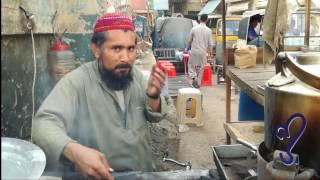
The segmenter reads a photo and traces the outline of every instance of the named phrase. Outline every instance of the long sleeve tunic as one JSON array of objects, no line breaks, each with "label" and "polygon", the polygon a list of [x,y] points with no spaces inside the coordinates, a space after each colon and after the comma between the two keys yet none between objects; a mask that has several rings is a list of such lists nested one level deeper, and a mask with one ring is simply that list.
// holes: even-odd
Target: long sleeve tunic
[{"label": "long sleeve tunic", "polygon": [[212,31],[207,27],[205,23],[200,23],[200,24],[192,28],[189,35],[188,46],[189,47],[191,47],[190,57],[190,61],[195,65],[206,64],[207,62],[206,55],[208,50],[211,50],[213,46],[212,39]]},{"label": "long sleeve tunic", "polygon": [[[189,35],[188,46],[189,47],[191,47],[190,57],[188,63],[188,72],[190,77],[195,78],[196,78],[197,83],[200,84],[201,82],[202,77],[203,73],[203,68],[207,63],[207,52],[208,50],[212,50],[213,45],[212,44],[212,34],[211,30],[207,27],[205,23],[201,22],[200,24],[192,28]],[[200,67],[197,71],[196,67]]]},{"label": "long sleeve tunic", "polygon": [[88,147],[97,149],[105,155],[111,167],[117,171],[128,171],[132,170],[147,171],[152,171],[153,166],[150,143],[151,139],[147,121],[153,122],[157,122],[164,118],[168,110],[169,103],[161,95],[161,112],[153,112],[147,103],[146,91],[147,85],[146,81],[141,73],[135,68],[132,69],[133,80],[127,89],[123,91],[125,107],[126,111],[122,111],[115,92],[109,89],[102,80],[99,73],[97,62],[93,61],[85,64],[67,75],[59,81],[40,107],[34,119],[32,131],[32,136],[34,143],[39,145],[45,152],[47,159],[47,169],[57,169],[57,167],[65,167],[65,163],[60,159],[64,159],[63,152],[65,146],[71,142],[77,142]]}]

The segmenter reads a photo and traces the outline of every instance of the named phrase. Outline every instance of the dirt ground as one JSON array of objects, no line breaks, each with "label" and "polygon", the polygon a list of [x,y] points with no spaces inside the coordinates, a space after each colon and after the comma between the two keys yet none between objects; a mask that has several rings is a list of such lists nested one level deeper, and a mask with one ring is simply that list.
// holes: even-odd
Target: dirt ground
[{"label": "dirt ground", "polygon": [[[211,146],[225,144],[226,142],[226,134],[222,124],[225,122],[226,112],[225,89],[226,83],[220,84],[216,84],[216,73],[212,76],[213,78],[213,86],[205,86],[200,88],[203,95],[203,118],[204,126],[200,127],[196,127],[188,126],[190,129],[184,132],[179,133],[181,138],[180,143],[178,156],[178,160],[182,162],[190,161],[193,169],[210,169],[215,168]],[[238,109],[239,93],[236,93],[234,89],[232,89],[231,106],[231,117],[232,121],[237,121]]]}]

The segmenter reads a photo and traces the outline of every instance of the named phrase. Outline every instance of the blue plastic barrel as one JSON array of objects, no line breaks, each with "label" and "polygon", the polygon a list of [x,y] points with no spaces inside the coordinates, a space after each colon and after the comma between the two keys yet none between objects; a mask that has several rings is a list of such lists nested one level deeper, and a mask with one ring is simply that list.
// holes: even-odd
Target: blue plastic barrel
[{"label": "blue plastic barrel", "polygon": [[238,117],[239,121],[243,121],[258,120],[263,121],[264,119],[264,107],[256,102],[242,90],[240,91],[239,106]]}]

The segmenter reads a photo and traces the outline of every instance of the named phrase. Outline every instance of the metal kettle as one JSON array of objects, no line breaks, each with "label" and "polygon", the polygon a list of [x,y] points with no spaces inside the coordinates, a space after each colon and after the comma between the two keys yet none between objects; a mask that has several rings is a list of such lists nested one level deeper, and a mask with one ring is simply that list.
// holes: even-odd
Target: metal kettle
[{"label": "metal kettle", "polygon": [[266,82],[265,95],[265,144],[268,150],[272,151],[279,150],[287,152],[287,154],[294,153],[300,157],[296,159],[292,157],[284,159],[284,162],[293,163],[298,163],[304,167],[312,168],[320,173],[320,52],[294,53],[283,53],[278,54],[277,60],[282,60],[279,73]]}]

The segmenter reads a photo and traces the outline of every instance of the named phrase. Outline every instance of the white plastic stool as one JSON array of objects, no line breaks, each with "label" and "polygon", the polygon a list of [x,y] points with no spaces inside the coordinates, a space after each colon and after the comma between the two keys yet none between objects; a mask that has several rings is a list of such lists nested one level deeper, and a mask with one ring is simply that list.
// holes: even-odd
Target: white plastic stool
[{"label": "white plastic stool", "polygon": [[177,120],[178,124],[196,124],[196,126],[203,126],[202,115],[202,97],[200,90],[195,88],[182,88],[178,90],[177,103]]}]

